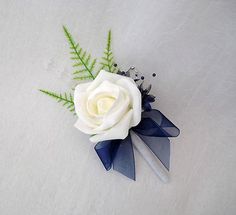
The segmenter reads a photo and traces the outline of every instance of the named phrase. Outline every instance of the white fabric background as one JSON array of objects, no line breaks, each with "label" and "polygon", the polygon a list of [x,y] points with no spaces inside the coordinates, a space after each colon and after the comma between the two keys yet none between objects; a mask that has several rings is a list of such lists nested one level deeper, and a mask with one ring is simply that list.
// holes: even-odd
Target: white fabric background
[{"label": "white fabric background", "polygon": [[[236,59],[236,0],[201,0],[197,1],[183,0],[153,0],[149,1],[141,0],[120,1],[110,0],[83,0],[61,1],[46,0],[34,1],[0,0],[0,173],[0,215],[74,215],[80,214],[117,215],[121,214],[132,215],[173,215],[216,215],[236,213],[236,148],[235,140],[236,102]],[[108,29],[112,27],[113,37],[113,47],[117,63],[125,68],[134,65],[153,83],[153,91],[159,99],[155,105],[181,129],[181,136],[172,140],[171,151],[171,182],[167,184],[161,183],[142,158],[136,152],[136,163],[137,181],[134,182],[113,171],[105,172],[87,137],[72,127],[76,119],[66,109],[36,90],[42,88],[59,91],[67,91],[73,84],[71,77],[72,70],[68,47],[62,29],[62,24],[66,25],[84,48],[88,49],[94,56],[101,56],[105,43]],[[156,79],[151,80],[153,71],[158,74]]]}]

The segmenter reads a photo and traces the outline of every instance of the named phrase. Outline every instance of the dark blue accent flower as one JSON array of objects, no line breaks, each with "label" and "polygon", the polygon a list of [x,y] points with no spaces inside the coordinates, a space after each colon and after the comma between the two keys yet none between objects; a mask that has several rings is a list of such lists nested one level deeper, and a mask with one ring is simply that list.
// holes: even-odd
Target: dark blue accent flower
[{"label": "dark blue accent flower", "polygon": [[[142,109],[145,111],[151,111],[152,107],[151,109],[151,104],[149,103],[153,103],[155,100],[155,96],[150,94],[149,93],[151,89],[152,86],[150,85],[146,88],[143,87],[143,81],[139,86],[138,84],[138,89],[140,90],[142,97]],[[118,70],[117,74],[128,77],[130,77],[130,70],[126,71],[127,72]],[[136,83],[136,85],[139,80],[140,82],[140,80],[136,75],[136,79],[135,77],[134,80]],[[141,80],[144,80],[144,76],[141,76]],[[156,75],[155,72],[154,74]]]},{"label": "dark blue accent flower", "polygon": [[153,108],[151,108],[151,104],[149,103],[153,103],[155,100],[155,96],[150,94],[149,93],[151,89],[151,85],[150,85],[145,89],[143,86],[143,81],[138,87],[139,91],[140,90],[142,97],[142,107],[144,111],[149,111]]}]

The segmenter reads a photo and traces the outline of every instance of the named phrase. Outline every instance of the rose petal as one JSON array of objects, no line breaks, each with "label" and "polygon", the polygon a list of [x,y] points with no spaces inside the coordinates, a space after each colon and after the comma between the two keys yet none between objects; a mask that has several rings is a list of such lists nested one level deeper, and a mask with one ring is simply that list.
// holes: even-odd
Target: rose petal
[{"label": "rose petal", "polygon": [[108,113],[104,116],[103,121],[100,126],[95,129],[95,131],[99,131],[108,129],[110,128],[120,121],[124,115],[128,112],[129,108],[130,101],[130,97],[129,97],[127,92],[122,89],[120,89],[119,95],[116,101],[113,105],[113,106]]},{"label": "rose petal", "polygon": [[83,84],[78,84],[75,89],[74,94],[74,102],[76,114],[78,115],[77,110],[79,109],[80,105],[78,101],[79,101],[79,98],[80,94],[86,91],[88,87],[91,83],[81,83]]},{"label": "rose petal", "polygon": [[126,113],[126,115],[122,118],[120,122],[110,129],[109,130],[105,130],[104,133],[93,135],[95,136],[90,137],[90,141],[95,143],[98,142],[106,140],[119,139],[125,139],[127,136],[129,131],[131,118],[133,114],[133,110],[130,110],[130,111]]},{"label": "rose petal", "polygon": [[87,110],[87,97],[88,99],[87,87],[91,84],[89,83],[84,83],[76,86],[74,94],[74,100],[75,110],[78,117],[88,126],[92,128],[94,128],[100,125],[101,124],[101,120],[99,118],[95,118],[90,115]]},{"label": "rose petal", "polygon": [[[95,134],[95,133],[94,129],[86,125],[86,122],[85,124],[79,117],[74,125],[75,127],[84,133],[92,135]],[[105,132],[103,131],[96,131],[96,133],[100,133]]]},{"label": "rose petal", "polygon": [[101,70],[95,80],[92,81],[90,86],[86,89],[89,91],[92,91],[97,88],[100,84],[106,80],[107,81],[113,82],[114,83],[120,79],[121,77],[120,75],[113,73],[108,72],[104,70]]},{"label": "rose petal", "polygon": [[102,82],[97,88],[90,92],[87,93],[89,93],[87,106],[88,112],[94,116],[98,116],[99,115],[93,112],[92,107],[97,105],[97,100],[104,97],[112,97],[115,99],[118,97],[119,93],[119,86],[115,85],[115,84],[105,80],[105,81]]},{"label": "rose petal", "polygon": [[117,84],[122,86],[129,91],[129,93],[131,97],[131,106],[133,109],[133,115],[132,120],[131,127],[135,126],[140,122],[141,118],[141,94],[137,87],[135,83],[131,78],[131,80],[125,79],[121,79],[117,81]]}]

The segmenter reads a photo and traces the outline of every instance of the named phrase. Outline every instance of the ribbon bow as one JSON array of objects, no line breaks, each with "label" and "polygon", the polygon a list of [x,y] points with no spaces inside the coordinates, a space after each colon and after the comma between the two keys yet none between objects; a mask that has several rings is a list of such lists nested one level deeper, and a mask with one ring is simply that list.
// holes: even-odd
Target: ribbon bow
[{"label": "ribbon bow", "polygon": [[[138,135],[141,139],[161,162],[169,172],[170,152],[170,141],[167,137],[177,137],[180,132],[178,128],[159,111],[155,109],[151,109],[150,111],[146,111],[142,112],[142,117],[141,121],[137,126],[130,129]],[[108,140],[99,142],[94,147],[100,159],[104,166],[107,171],[109,171],[113,165],[113,169],[117,171],[131,179],[135,180],[135,165],[133,147],[130,131],[128,135],[125,139]]]}]

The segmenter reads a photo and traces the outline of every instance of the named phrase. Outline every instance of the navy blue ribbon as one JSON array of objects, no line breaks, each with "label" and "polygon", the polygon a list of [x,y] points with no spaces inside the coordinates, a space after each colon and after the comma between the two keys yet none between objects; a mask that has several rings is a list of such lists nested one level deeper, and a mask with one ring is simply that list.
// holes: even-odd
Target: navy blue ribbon
[{"label": "navy blue ribbon", "polygon": [[[131,128],[143,141],[163,164],[167,170],[169,170],[170,152],[170,141],[167,137],[177,137],[180,132],[178,128],[159,111],[154,109],[149,110],[151,111],[144,111],[142,114],[142,118],[140,123],[135,127]],[[95,145],[95,149],[106,170],[110,170],[113,165],[113,169],[117,171],[131,179],[135,180],[135,162],[134,157],[133,146],[130,134],[123,140],[122,139],[102,141]]]}]

